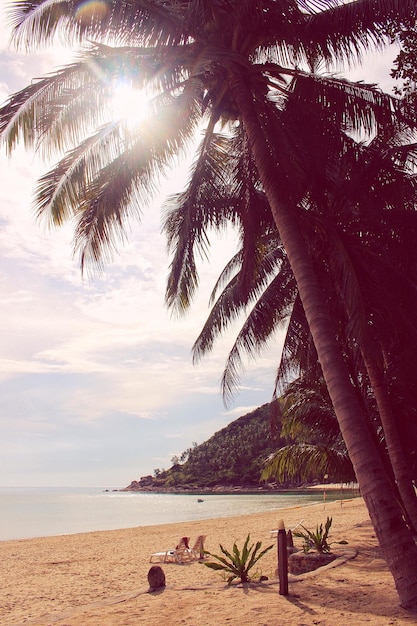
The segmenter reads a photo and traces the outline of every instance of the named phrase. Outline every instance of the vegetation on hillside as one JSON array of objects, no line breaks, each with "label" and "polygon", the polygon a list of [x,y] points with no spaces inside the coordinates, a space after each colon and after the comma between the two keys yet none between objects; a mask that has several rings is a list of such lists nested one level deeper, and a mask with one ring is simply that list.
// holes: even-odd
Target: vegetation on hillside
[{"label": "vegetation on hillside", "polygon": [[200,445],[196,444],[183,453],[180,458],[174,458],[174,465],[167,470],[155,470],[154,475],[143,477],[138,481],[133,481],[130,487],[156,490],[161,489],[188,489],[213,488],[219,486],[243,486],[249,488],[257,488],[261,484],[260,480],[261,471],[267,457],[286,442],[283,438],[272,438],[270,426],[270,416],[271,404],[266,404],[239,418],[213,435],[210,439]]},{"label": "vegetation on hillside", "polygon": [[356,478],[341,436],[340,430],[323,381],[317,381],[315,387],[307,386],[303,380],[295,380],[275,403],[266,404],[234,421],[200,445],[195,444],[179,456],[172,459],[172,466],[167,470],[156,469],[153,476],[147,476],[132,482],[128,489],[173,490],[228,488],[238,487],[253,488],[275,485],[281,488],[326,481],[335,482],[355,482]]}]

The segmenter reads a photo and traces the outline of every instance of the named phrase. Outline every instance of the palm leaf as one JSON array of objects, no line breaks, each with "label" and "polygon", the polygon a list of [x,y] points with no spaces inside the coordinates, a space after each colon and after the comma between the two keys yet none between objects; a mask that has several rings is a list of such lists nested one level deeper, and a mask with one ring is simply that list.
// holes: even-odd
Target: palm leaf
[{"label": "palm leaf", "polygon": [[[233,211],[233,205],[223,195],[227,182],[224,162],[227,154],[228,139],[211,131],[206,133],[198,152],[198,157],[193,167],[189,184],[184,192],[170,198],[165,205],[166,216],[164,220],[163,228],[167,236],[169,250],[175,250],[175,254],[170,266],[170,271],[167,285],[166,300],[168,306],[182,312],[189,306],[198,283],[196,253],[203,258],[207,255],[209,244],[208,230],[212,229],[219,230],[224,227]],[[205,201],[205,196],[201,195],[202,188],[212,198],[209,206]]]},{"label": "palm leaf", "polygon": [[332,482],[355,482],[355,475],[346,450],[338,450],[322,446],[307,444],[291,444],[282,448],[269,458],[262,473],[262,479],[267,480],[273,478],[279,482],[295,481],[310,482],[319,479],[323,480],[326,474]]},{"label": "palm leaf", "polygon": [[57,32],[64,33],[69,42],[77,42],[83,40],[111,39],[121,44],[151,45],[155,42],[164,43],[175,43],[183,39],[183,27],[177,3],[150,2],[146,0],[135,0],[131,2],[119,2],[110,0],[104,4],[77,6],[70,0],[18,0],[12,5],[10,21],[14,29],[14,40],[17,45],[40,44],[51,41]]},{"label": "palm leaf", "polygon": [[398,24],[407,18],[417,18],[416,6],[413,0],[382,0],[376,4],[373,0],[357,0],[353,2],[330,2],[328,8],[310,13],[305,20],[305,35],[306,49],[311,57],[316,58],[320,56],[328,60],[347,60],[352,62],[354,53],[360,58],[363,51],[390,43],[389,36],[384,27],[388,20]]},{"label": "palm leaf", "polygon": [[259,540],[255,546],[254,550],[247,566],[248,570],[252,569],[255,564],[270,550],[275,546],[272,545],[268,546],[264,549],[260,551],[262,544]]}]

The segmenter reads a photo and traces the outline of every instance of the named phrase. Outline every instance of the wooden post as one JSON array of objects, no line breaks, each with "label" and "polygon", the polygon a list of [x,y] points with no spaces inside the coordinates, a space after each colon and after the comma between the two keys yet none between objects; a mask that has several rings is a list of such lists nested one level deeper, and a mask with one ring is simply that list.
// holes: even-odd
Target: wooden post
[{"label": "wooden post", "polygon": [[278,524],[277,542],[278,558],[278,566],[279,588],[279,595],[288,595],[288,564],[287,541],[287,537],[285,529],[284,521],[280,520]]}]

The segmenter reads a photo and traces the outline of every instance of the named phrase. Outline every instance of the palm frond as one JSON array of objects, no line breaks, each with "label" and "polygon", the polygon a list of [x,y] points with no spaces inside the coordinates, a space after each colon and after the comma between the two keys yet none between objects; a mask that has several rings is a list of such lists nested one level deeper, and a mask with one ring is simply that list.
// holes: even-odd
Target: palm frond
[{"label": "palm frond", "polygon": [[331,482],[349,483],[356,481],[354,470],[347,454],[346,450],[338,450],[326,447],[307,444],[292,444],[282,448],[269,458],[262,473],[262,479],[267,480],[274,479],[278,482],[310,482],[316,480],[324,480],[326,475]]},{"label": "palm frond", "polygon": [[297,290],[293,275],[285,263],[278,274],[264,291],[253,307],[241,329],[228,356],[220,385],[226,402],[230,399],[240,380],[240,373],[243,369],[243,356],[255,357],[271,338],[274,332],[286,322],[290,316]]},{"label": "palm frond", "polygon": [[79,212],[87,200],[88,190],[104,168],[117,159],[126,149],[126,141],[119,126],[115,124],[110,124],[105,126],[70,152],[49,172],[40,178],[37,188],[35,204],[38,217],[46,217],[50,225],[60,225],[65,221]]},{"label": "palm frond", "polygon": [[184,75],[179,66],[167,61],[169,54],[165,48],[160,50],[132,48],[115,49],[109,46],[95,45],[84,51],[79,61],[63,68],[12,96],[0,112],[0,133],[11,151],[21,137],[27,146],[33,145],[47,156],[59,151],[70,149],[101,124],[113,119],[115,113],[112,108],[114,96],[121,84],[127,84],[130,88],[149,92],[148,111],[156,118],[163,114],[163,110],[173,106],[172,102],[181,96],[186,111],[195,119],[195,101],[199,102],[201,98],[201,87],[194,81],[183,84]]},{"label": "palm frond", "polygon": [[[262,256],[262,261],[257,270],[256,281],[252,283],[249,291],[242,292],[240,274],[243,270],[243,258],[245,254],[242,250],[237,254],[225,268],[224,273],[228,274],[232,267],[239,270],[228,282],[214,304],[201,332],[193,346],[193,361],[196,362],[212,349],[215,339],[222,334],[227,327],[242,314],[246,312],[246,308],[249,302],[256,301],[258,297],[268,299],[267,287],[272,278],[276,274],[281,263],[286,260],[283,251],[275,245],[270,254]],[[271,314],[276,322],[279,312],[271,310]],[[266,340],[266,331],[263,330],[263,340],[259,336],[260,343]],[[249,333],[247,329],[248,319],[242,331]],[[251,330],[254,334],[258,329],[261,333],[260,328]],[[269,322],[270,328],[274,323]],[[281,300],[284,301],[284,295]]]},{"label": "palm frond", "polygon": [[374,85],[350,81],[330,75],[322,75],[297,71],[292,84],[291,107],[295,104],[294,99],[305,112],[305,105],[312,107],[312,111],[322,111],[324,107],[327,111],[327,126],[332,125],[337,128],[341,128],[350,133],[373,135],[380,129],[388,126],[391,130],[395,124],[398,128],[395,116],[396,101],[393,97],[383,92]]},{"label": "palm frond", "polygon": [[305,19],[305,35],[306,49],[308,56],[315,58],[321,57],[329,61],[353,61],[355,56],[360,58],[363,52],[371,48],[380,47],[390,42],[389,36],[385,27],[388,22],[400,24],[405,19],[417,19],[416,3],[412,0],[382,0],[376,4],[373,0],[356,0],[352,2],[330,3],[329,7],[324,10],[308,14]]},{"label": "palm frond", "polygon": [[274,395],[275,398],[280,397],[287,387],[289,383],[302,374],[307,375],[314,379],[321,375],[321,370],[318,360],[301,301],[298,293],[294,299],[293,307],[289,319],[280,360],[275,380]]},{"label": "palm frond", "polygon": [[[53,142],[62,149],[65,145],[65,137],[69,136],[75,142],[80,135],[79,129],[80,121],[79,117],[75,118],[65,129],[57,128],[56,121],[60,119],[61,115],[66,115],[66,107],[72,99],[76,109],[80,104],[84,119],[89,119],[91,114],[96,120],[100,121],[103,110],[100,106],[102,90],[90,89],[91,84],[97,86],[97,81],[91,66],[84,62],[78,62],[70,65],[59,70],[55,73],[34,83],[13,95],[0,110],[0,131],[2,138],[7,144],[8,150],[12,151],[21,138],[26,146],[38,148],[40,143],[46,139]],[[66,117],[70,120],[71,116]]]},{"label": "palm frond", "polygon": [[122,45],[152,45],[156,43],[172,44],[182,41],[184,37],[183,25],[181,21],[182,14],[177,3],[170,3],[159,1],[135,0],[131,2],[119,2],[115,0],[109,0],[105,3],[75,3],[70,0],[18,0],[11,5],[10,21],[14,31],[13,40],[16,45],[30,48],[34,45],[49,43],[57,33],[63,34],[70,43],[91,40],[112,41]]},{"label": "palm frond", "polygon": [[195,129],[195,122],[193,113],[182,118],[183,124],[173,125],[172,120],[178,118],[178,112],[183,110],[184,100],[180,95],[163,114],[159,114],[154,124],[143,126],[141,133],[137,132],[131,141],[125,143],[123,151],[113,160],[100,169],[89,185],[78,210],[81,214],[76,230],[75,248],[81,252],[81,264],[83,268],[87,262],[100,263],[102,254],[112,246],[112,235],[117,233],[120,237],[122,231],[123,215],[135,213],[148,204],[157,189],[156,182],[177,155],[192,139]]},{"label": "palm frond", "polygon": [[[210,246],[209,229],[222,230],[237,211],[228,195],[228,171],[225,164],[230,162],[228,151],[230,143],[226,136],[207,131],[197,153],[197,158],[193,166],[189,183],[185,191],[169,198],[165,205],[165,214],[163,229],[167,236],[168,250],[175,252],[171,265],[167,284],[166,299],[167,305],[181,313],[189,306],[198,283],[198,277],[196,261],[196,253],[204,259]],[[205,201],[210,196],[210,202]]]},{"label": "palm frond", "polygon": [[313,381],[307,376],[300,376],[288,385],[284,393],[279,399],[282,427],[280,436],[301,442],[307,442],[315,444],[321,444],[325,442],[327,446],[337,447],[341,439],[340,430],[333,407],[322,376]]}]

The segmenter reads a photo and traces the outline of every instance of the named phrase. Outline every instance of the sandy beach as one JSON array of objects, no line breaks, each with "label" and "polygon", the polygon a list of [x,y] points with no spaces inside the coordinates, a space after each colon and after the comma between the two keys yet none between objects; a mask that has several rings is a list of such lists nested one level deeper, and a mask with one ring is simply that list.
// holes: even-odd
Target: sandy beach
[{"label": "sandy beach", "polygon": [[[293,508],[278,512],[122,530],[0,542],[0,571],[2,590],[0,601],[0,625],[5,626],[106,626],[169,625],[210,626],[247,624],[251,626],[340,626],[345,624],[374,626],[416,624],[417,618],[400,608],[392,578],[382,558],[362,498]],[[206,549],[219,554],[219,543],[230,549],[235,540],[240,548],[249,532],[254,541],[261,540],[264,548],[272,543],[274,547],[259,563],[258,571],[269,578],[263,583],[228,587],[219,574],[197,562],[189,564],[162,564],[166,578],[166,589],[150,593],[147,578],[150,554],[174,546],[181,536],[190,536],[192,543],[199,533],[207,535]],[[279,596],[276,541],[270,534],[282,517],[288,529],[301,522],[310,529],[329,516],[333,518],[330,538],[334,552],[342,556],[332,565],[298,577],[289,575],[289,596]],[[347,545],[339,545],[338,541],[348,541]]]}]

